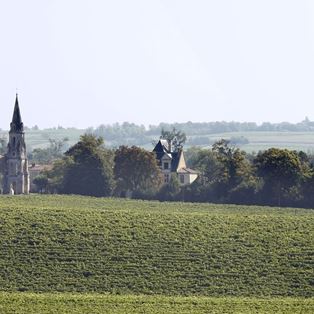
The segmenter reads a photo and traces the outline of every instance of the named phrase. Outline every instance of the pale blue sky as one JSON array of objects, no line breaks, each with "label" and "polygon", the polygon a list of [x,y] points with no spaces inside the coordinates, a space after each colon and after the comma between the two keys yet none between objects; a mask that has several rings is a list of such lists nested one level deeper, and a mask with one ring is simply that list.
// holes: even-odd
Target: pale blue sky
[{"label": "pale blue sky", "polygon": [[80,127],[96,126],[100,124],[128,121],[147,125],[162,122],[209,121],[226,120],[263,122],[300,121],[306,116],[314,121],[314,1],[310,0],[147,0],[0,0],[0,101],[1,107],[0,128],[7,129],[12,115],[16,87],[18,88],[23,120],[26,125]]}]

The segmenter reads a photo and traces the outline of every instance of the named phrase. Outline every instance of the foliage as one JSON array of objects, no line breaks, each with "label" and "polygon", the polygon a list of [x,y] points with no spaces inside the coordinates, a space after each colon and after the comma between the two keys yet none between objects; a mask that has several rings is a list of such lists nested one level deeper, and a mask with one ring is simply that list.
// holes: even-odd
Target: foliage
[{"label": "foliage", "polygon": [[267,207],[156,202],[74,196],[60,196],[39,195],[35,196],[0,196],[0,286],[3,291],[57,292],[67,291],[128,294],[185,295],[273,297],[283,296],[298,297],[313,297],[313,260],[314,240],[311,236],[314,224],[314,214],[313,210],[271,208]]},{"label": "foliage", "polygon": [[226,202],[226,201],[234,203],[250,203],[255,197],[254,195],[258,188],[258,183],[254,175],[252,166],[246,157],[245,152],[229,144],[229,141],[223,139],[214,143],[212,150],[217,159],[222,164],[221,170],[217,178],[216,188],[221,200]]},{"label": "foliage", "polygon": [[41,193],[47,189],[48,185],[48,179],[47,175],[41,174],[37,176],[36,176],[33,181],[33,182],[38,188],[40,192]]},{"label": "foliage", "polygon": [[70,140],[66,137],[60,140],[54,139],[49,138],[49,147],[45,148],[38,148],[34,149],[31,153],[27,154],[30,162],[35,162],[41,164],[45,164],[50,163],[54,160],[61,158],[67,143]]},{"label": "foliage", "polygon": [[[299,189],[299,184],[304,174],[301,161],[297,152],[281,149],[272,148],[258,154],[255,160],[258,175],[262,177],[264,181],[264,187],[263,191],[264,196],[266,202],[275,199],[279,206],[293,193],[293,189]],[[297,190],[295,194],[299,194]]]},{"label": "foliage", "polygon": [[217,158],[214,153],[211,149],[198,149],[194,147],[188,151],[187,155],[188,157],[187,161],[189,166],[193,169],[197,169],[201,173],[203,180],[204,184],[211,184],[220,180],[220,176],[223,170],[223,164]]},{"label": "foliage", "polygon": [[73,162],[69,162],[65,167],[62,185],[62,191],[67,194],[76,194],[96,196],[110,196],[114,188],[113,169],[113,155],[110,151],[103,148],[103,138],[97,138],[92,135],[82,135],[79,142],[70,148],[65,154]]},{"label": "foliage", "polygon": [[119,139],[122,140],[126,138],[127,137],[140,137],[144,135],[146,130],[144,126],[142,125],[137,125],[133,123],[125,122],[121,124],[117,123],[116,123],[112,125],[101,125],[94,130],[93,129],[89,130],[89,132],[99,137],[101,137],[105,138],[110,141],[111,140],[115,140]]},{"label": "foliage", "polygon": [[181,190],[178,178],[176,174],[172,174],[169,182],[163,185],[159,191],[157,195],[157,199],[163,201],[173,201],[181,199],[179,194]]},{"label": "foliage", "polygon": [[182,149],[183,145],[186,141],[187,138],[185,133],[179,130],[176,130],[176,128],[174,128],[170,131],[167,131],[164,129],[161,130],[161,134],[160,139],[164,139],[167,140],[169,146],[171,151],[176,151],[180,149]]},{"label": "foliage", "polygon": [[42,174],[48,178],[48,181],[47,192],[54,193],[62,193],[64,190],[64,177],[65,171],[71,167],[73,163],[73,159],[69,157],[66,156],[61,159],[58,159],[54,161],[52,165],[53,165],[52,169],[47,171],[47,170],[43,171]]},{"label": "foliage", "polygon": [[312,168],[310,173],[309,173],[305,176],[303,184],[301,185],[301,189],[300,193],[303,197],[301,204],[305,207],[308,208],[313,208],[314,202],[314,173]]},{"label": "foliage", "polygon": [[[237,142],[245,151],[250,152],[264,150],[272,147],[285,148],[293,150],[302,150],[306,152],[314,152],[314,123],[306,120],[296,124],[285,124],[287,123],[257,125],[256,123],[222,122],[210,122],[198,123],[194,122],[178,123],[161,123],[158,125],[152,125],[147,128],[141,125],[137,125],[130,123],[103,125],[96,128],[91,128],[84,130],[72,128],[68,128],[30,129],[26,130],[26,135],[27,151],[38,148],[46,148],[49,144],[49,138],[59,139],[60,140],[65,137],[69,138],[68,146],[74,145],[79,140],[79,136],[85,133],[88,133],[105,138],[107,147],[118,147],[121,145],[136,145],[147,148],[151,148],[151,143],[153,139],[159,138],[162,129],[167,130],[171,130],[174,128],[183,132],[187,135],[187,141],[184,146],[199,145],[207,147],[219,139],[224,138],[230,139],[244,137],[250,142],[247,144]],[[7,136],[7,131],[0,131],[0,137],[3,135]]]},{"label": "foliage", "polygon": [[221,140],[213,144],[213,150],[197,148],[192,148],[187,151],[187,162],[190,167],[199,170],[200,174],[199,179],[189,187],[185,187],[185,195],[184,199],[188,201],[201,201],[218,202],[242,204],[262,204],[267,205],[290,206],[313,208],[314,202],[314,164],[312,156],[302,152],[292,151],[274,148],[254,154],[248,155],[235,146],[230,145],[229,141],[225,140]]},{"label": "foliage", "polygon": [[292,298],[268,298],[264,299],[254,298],[238,298],[230,297],[224,298],[202,297],[184,297],[180,296],[172,297],[163,296],[129,295],[94,294],[62,293],[44,293],[39,294],[31,293],[14,293],[0,292],[0,311],[3,313],[13,313],[17,314],[32,313],[70,313],[117,314],[137,314],[141,313],[150,314],[209,314],[219,314],[223,313],[228,314],[248,314],[257,313],[278,314],[292,314],[299,313],[308,314],[312,313],[314,303],[314,299]]},{"label": "foliage", "polygon": [[144,194],[147,193],[153,193],[158,190],[162,182],[162,177],[161,172],[158,166],[156,158],[154,154],[136,146],[129,147],[121,146],[115,151],[114,164],[114,173],[117,185],[116,190],[116,194],[120,196],[127,192]]}]

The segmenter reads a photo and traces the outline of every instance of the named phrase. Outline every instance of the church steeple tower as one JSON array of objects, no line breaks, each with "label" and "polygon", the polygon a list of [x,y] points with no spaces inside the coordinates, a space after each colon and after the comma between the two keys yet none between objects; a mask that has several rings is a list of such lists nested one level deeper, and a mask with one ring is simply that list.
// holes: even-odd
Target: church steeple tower
[{"label": "church steeple tower", "polygon": [[9,194],[29,194],[29,180],[28,163],[26,150],[24,129],[20,111],[18,99],[18,95],[16,94],[15,104],[13,114],[12,121],[10,125],[9,137],[9,141],[6,155],[5,156],[5,170],[3,192]]},{"label": "church steeple tower", "polygon": [[21,117],[18,100],[18,94],[16,94],[16,96],[14,110],[11,124],[10,125],[10,132],[22,132],[24,131],[23,124]]}]

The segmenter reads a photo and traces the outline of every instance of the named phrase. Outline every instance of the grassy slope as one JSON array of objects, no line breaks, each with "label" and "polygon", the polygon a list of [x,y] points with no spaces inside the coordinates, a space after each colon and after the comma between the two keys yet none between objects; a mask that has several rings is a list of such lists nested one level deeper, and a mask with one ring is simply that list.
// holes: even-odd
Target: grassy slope
[{"label": "grassy slope", "polygon": [[57,294],[10,293],[0,293],[0,313],[12,313],[16,314],[33,313],[85,313],[102,314],[106,313],[111,314],[128,314],[137,313],[154,314],[158,313],[163,314],[191,314],[195,313],[202,314],[215,314],[219,313],[230,314],[251,314],[255,313],[276,314],[280,314],[313,313],[314,307],[314,299],[286,298],[259,299],[253,298],[230,298],[188,297],[140,296],[130,296],[87,294],[71,294],[67,293]]},{"label": "grassy slope", "polygon": [[31,196],[13,197],[1,196],[0,201],[0,289],[10,291],[53,291],[108,292],[130,294],[200,295],[217,296],[314,296],[314,273],[313,268],[314,236],[314,211],[303,210],[197,204],[166,203],[65,196]]}]

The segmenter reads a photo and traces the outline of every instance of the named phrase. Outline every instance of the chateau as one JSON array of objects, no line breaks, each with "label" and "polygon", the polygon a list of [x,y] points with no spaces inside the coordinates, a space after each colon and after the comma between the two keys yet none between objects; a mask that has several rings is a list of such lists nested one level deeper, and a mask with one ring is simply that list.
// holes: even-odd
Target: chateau
[{"label": "chateau", "polygon": [[7,151],[5,155],[2,159],[3,169],[4,169],[3,174],[3,194],[29,194],[30,184],[29,174],[28,169],[28,164],[25,141],[25,136],[23,123],[21,117],[19,105],[18,100],[18,94],[16,97],[12,121],[10,125],[9,138],[9,142],[7,147]]},{"label": "chateau", "polygon": [[192,169],[187,168],[184,155],[182,148],[178,149],[172,150],[171,145],[167,140],[160,139],[155,147],[153,151],[156,155],[157,160],[164,177],[164,183],[169,183],[172,175],[178,176],[179,183],[181,186],[188,185],[192,183],[196,180],[198,176],[198,172]]}]

